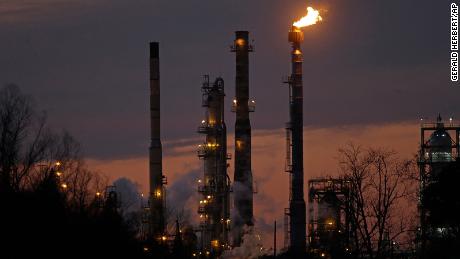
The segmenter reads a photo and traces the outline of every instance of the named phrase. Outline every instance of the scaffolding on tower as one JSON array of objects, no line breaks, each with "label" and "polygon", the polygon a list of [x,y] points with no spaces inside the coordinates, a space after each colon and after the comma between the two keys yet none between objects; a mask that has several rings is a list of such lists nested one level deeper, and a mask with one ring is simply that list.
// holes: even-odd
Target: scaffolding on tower
[{"label": "scaffolding on tower", "polygon": [[231,157],[227,153],[226,132],[226,128],[224,120],[224,82],[222,78],[218,77],[211,86],[208,75],[205,75],[203,83],[201,88],[202,92],[202,107],[206,108],[206,114],[197,130],[198,133],[205,135],[205,142],[198,146],[197,154],[204,164],[204,171],[203,178],[198,180],[198,191],[201,196],[199,203],[198,212],[200,219],[199,233],[201,234],[201,253],[216,256],[220,255],[222,251],[229,248],[230,214],[230,179],[227,173],[228,161]]}]

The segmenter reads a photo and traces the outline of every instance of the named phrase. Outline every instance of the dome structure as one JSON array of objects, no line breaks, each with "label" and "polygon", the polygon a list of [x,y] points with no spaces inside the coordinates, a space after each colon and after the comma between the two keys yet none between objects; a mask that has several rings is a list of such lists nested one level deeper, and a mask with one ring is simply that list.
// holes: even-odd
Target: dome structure
[{"label": "dome structure", "polygon": [[452,140],[448,132],[443,129],[438,129],[432,133],[429,139],[428,143],[431,148],[432,153],[433,152],[447,152],[451,153]]},{"label": "dome structure", "polygon": [[437,161],[441,162],[442,161],[452,161],[452,145],[453,141],[448,132],[441,127],[440,126],[437,130],[432,133],[428,141],[429,151],[430,156],[432,161],[436,162]]}]

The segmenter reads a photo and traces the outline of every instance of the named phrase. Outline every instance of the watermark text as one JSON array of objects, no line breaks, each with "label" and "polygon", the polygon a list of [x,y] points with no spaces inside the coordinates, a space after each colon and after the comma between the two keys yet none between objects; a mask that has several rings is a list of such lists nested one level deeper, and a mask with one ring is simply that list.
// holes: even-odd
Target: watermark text
[{"label": "watermark text", "polygon": [[457,82],[458,80],[459,73],[458,68],[458,46],[459,42],[458,27],[458,6],[456,3],[452,3],[451,6],[451,14],[450,25],[451,29],[450,40],[450,46],[451,52],[450,56],[451,62],[451,81],[453,82]]}]

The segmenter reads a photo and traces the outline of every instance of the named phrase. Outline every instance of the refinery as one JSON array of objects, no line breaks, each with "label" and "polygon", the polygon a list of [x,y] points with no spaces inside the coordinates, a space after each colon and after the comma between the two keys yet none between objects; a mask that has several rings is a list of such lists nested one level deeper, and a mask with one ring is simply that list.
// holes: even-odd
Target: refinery
[{"label": "refinery", "polygon": [[[256,192],[251,165],[251,130],[250,113],[255,111],[255,100],[250,98],[249,73],[249,53],[255,51],[250,42],[248,31],[235,31],[235,39],[230,49],[235,55],[235,78],[234,83],[235,97],[231,102],[231,111],[235,113],[234,154],[227,153],[227,134],[224,112],[226,91],[232,87],[224,86],[224,80],[221,76],[213,79],[208,75],[204,76],[201,88],[202,96],[201,105],[204,109],[204,117],[196,131],[203,136],[204,142],[198,145],[197,156],[203,163],[203,172],[198,182],[197,190],[200,198],[197,208],[199,223],[195,230],[198,242],[190,258],[372,258],[372,253],[363,256],[357,252],[360,248],[360,215],[358,210],[363,209],[362,193],[356,191],[357,183],[353,176],[335,177],[321,177],[309,179],[306,188],[308,203],[305,202],[304,192],[303,70],[302,44],[304,39],[304,28],[323,21],[320,12],[308,6],[306,16],[294,23],[287,32],[287,41],[290,45],[291,74],[282,81],[288,86],[289,98],[289,120],[286,124],[286,153],[285,171],[289,180],[289,186],[286,190],[289,194],[289,207],[284,210],[284,247],[276,251],[276,220],[274,224],[274,243],[272,249],[264,251],[262,246],[256,246],[262,253],[245,257],[236,256],[230,251],[239,249],[243,245],[245,235],[257,235],[257,230],[254,226],[253,196]],[[150,152],[150,233],[151,241],[156,241],[167,246],[169,238],[165,228],[164,210],[167,205],[163,196],[165,180],[161,170],[161,142],[159,138],[159,105],[160,99],[158,42],[152,42],[150,51],[151,63],[151,99],[152,142]],[[425,123],[422,119],[420,150],[418,162],[421,189],[420,194],[436,178],[436,174],[459,158],[459,146],[460,126],[450,121],[446,124],[439,115],[437,122]],[[417,251],[424,251],[437,229],[449,230],[438,225],[434,226],[430,221],[420,195],[418,233],[414,243]],[[414,251],[401,248],[395,249],[396,241],[387,232],[380,242],[388,243],[376,258],[416,258]],[[234,179],[229,178],[228,168],[232,159],[234,164]],[[427,132],[431,133],[426,140]]]},{"label": "refinery", "polygon": [[[188,129],[196,138],[173,142],[163,136],[176,125],[167,120],[169,108],[183,105],[170,100],[161,92],[171,85],[168,79],[182,76],[170,57],[182,53],[160,37],[151,42],[144,42],[145,77],[149,79],[148,89],[149,116],[148,171],[147,182],[143,182],[148,192],[137,192],[121,194],[117,189],[126,189],[130,182],[122,177],[112,185],[91,175],[81,160],[77,145],[70,136],[48,134],[45,139],[32,138],[30,152],[21,152],[6,140],[11,132],[8,122],[19,125],[14,139],[30,137],[10,113],[17,113],[28,121],[27,103],[15,87],[0,89],[0,156],[0,202],[6,202],[8,209],[24,216],[16,220],[28,223],[29,215],[21,206],[2,198],[25,200],[32,204],[44,200],[51,217],[45,214],[37,220],[58,222],[49,234],[59,240],[53,252],[69,251],[81,236],[88,235],[84,241],[89,250],[74,251],[81,258],[88,258],[88,251],[96,249],[91,255],[103,257],[181,259],[266,259],[271,258],[344,259],[408,259],[457,258],[460,241],[460,214],[453,208],[460,208],[454,185],[460,180],[460,123],[452,116],[439,113],[433,118],[415,118],[417,127],[405,135],[417,136],[418,144],[410,159],[401,158],[396,151],[375,146],[378,138],[399,136],[401,128],[408,125],[399,124],[386,131],[361,125],[353,127],[350,135],[375,130],[367,147],[352,143],[338,147],[338,154],[332,159],[338,163],[337,172],[311,172],[308,168],[315,158],[310,157],[313,152],[324,155],[327,141],[339,145],[338,136],[345,127],[336,127],[326,138],[322,130],[311,117],[307,96],[313,100],[318,81],[310,80],[312,72],[305,68],[315,66],[317,56],[304,57],[304,53],[312,53],[308,41],[328,21],[327,10],[308,6],[305,15],[293,22],[286,19],[283,52],[285,59],[283,66],[289,69],[288,76],[279,71],[280,82],[276,82],[286,93],[284,122],[271,132],[260,126],[257,116],[267,103],[257,101],[258,107],[256,112],[257,85],[256,70],[259,59],[253,35],[258,36],[254,30],[221,31],[232,38],[230,46],[219,46],[215,49],[226,49],[227,58],[218,62],[232,68],[233,74],[197,74],[202,83],[188,85],[200,98],[193,99],[200,110],[190,108],[200,119],[194,128]],[[174,152],[192,154],[195,162],[184,162],[188,175],[167,171],[176,160],[166,158]],[[269,156],[261,158],[256,150],[271,137],[281,139],[283,147],[267,144]],[[66,224],[75,225],[76,236],[69,241],[63,239]],[[278,170],[281,180],[268,184],[267,168]],[[16,237],[16,233],[27,232],[22,228],[7,228],[8,235]],[[60,141],[58,145],[41,149],[35,146],[47,142]],[[13,163],[20,152],[27,158],[19,167]],[[330,102],[321,104],[328,109],[341,101],[332,98]],[[28,201],[30,189],[38,193],[39,198]],[[47,234],[38,223],[30,231]],[[366,111],[368,104],[357,97],[360,109]],[[258,133],[272,135],[257,143]],[[38,119],[39,131],[45,131],[45,123]],[[50,206],[48,200],[71,205]],[[21,250],[17,244],[5,251]],[[36,176],[23,173],[34,168]],[[284,198],[283,203],[272,198],[276,195]],[[26,205],[39,212],[41,206]],[[194,192],[177,190],[186,186]],[[179,198],[184,203],[183,208],[176,204]],[[258,163],[267,164],[256,172]],[[326,81],[331,75],[316,77]],[[40,152],[52,154],[42,159]],[[130,195],[134,197],[128,203],[124,202]],[[130,167],[129,172],[143,169]],[[318,149],[307,152],[311,145]],[[38,244],[32,251],[41,251]],[[396,96],[404,91],[394,90]],[[111,253],[103,251],[115,247]],[[266,185],[257,186],[259,180]],[[277,154],[285,164],[276,159]]]}]

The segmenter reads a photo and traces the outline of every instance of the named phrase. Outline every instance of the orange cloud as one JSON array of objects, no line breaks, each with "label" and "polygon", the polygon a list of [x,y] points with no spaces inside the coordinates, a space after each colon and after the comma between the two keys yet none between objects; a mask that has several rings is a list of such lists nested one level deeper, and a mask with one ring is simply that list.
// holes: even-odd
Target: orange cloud
[{"label": "orange cloud", "polygon": [[[385,147],[396,151],[405,158],[411,158],[417,150],[419,136],[418,125],[414,123],[401,123],[370,125],[353,125],[325,128],[304,128],[304,152],[305,186],[310,178],[331,175],[336,175],[338,171],[337,150],[351,142],[360,145],[370,147]],[[254,197],[254,214],[257,220],[256,225],[263,234],[266,247],[272,247],[272,234],[271,225],[276,218],[278,222],[278,247],[282,247],[284,235],[282,225],[284,207],[288,207],[288,174],[284,172],[286,143],[284,128],[275,130],[254,130],[252,140],[252,166],[258,192]],[[201,168],[202,163],[195,154],[196,146],[203,141],[197,138],[182,140],[165,142],[163,162],[164,171],[170,184],[190,172]],[[148,157],[146,153],[146,156],[132,159],[120,160],[89,160],[90,167],[106,173],[113,180],[119,177],[127,177],[139,183],[144,193],[148,191]],[[229,145],[228,152],[233,154],[233,135],[228,135],[228,141]],[[229,175],[233,178],[233,166],[230,160]]]}]

